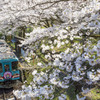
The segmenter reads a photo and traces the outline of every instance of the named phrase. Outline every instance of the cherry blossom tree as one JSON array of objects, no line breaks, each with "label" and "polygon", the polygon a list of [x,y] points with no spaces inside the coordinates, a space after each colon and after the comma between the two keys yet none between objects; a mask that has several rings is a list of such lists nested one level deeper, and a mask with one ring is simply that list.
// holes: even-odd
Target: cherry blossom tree
[{"label": "cherry blossom tree", "polygon": [[[54,97],[55,99],[55,93],[58,87],[61,91],[62,88],[63,90],[62,94],[60,91],[58,98],[60,100],[66,100],[66,91],[70,86],[74,84],[75,86],[80,85],[81,85],[81,89],[83,93],[87,93],[89,91],[89,87],[94,84],[97,84],[100,79],[100,67],[99,69],[100,63],[100,38],[96,37],[96,39],[89,37],[94,35],[98,36],[100,33],[100,1],[98,0],[82,0],[84,1],[76,0],[2,0],[0,3],[0,31],[5,30],[5,32],[9,34],[12,33],[17,30],[18,27],[22,27],[25,26],[30,25],[33,27],[33,31],[29,33],[25,33],[26,36],[24,40],[20,46],[26,46],[27,50],[25,59],[29,62],[30,62],[31,57],[28,56],[35,55],[38,59],[38,52],[37,54],[38,50],[46,60],[45,63],[39,62],[37,64],[37,68],[32,72],[33,78],[33,80],[27,88],[24,84],[21,91],[14,91],[14,94],[18,97],[23,99],[24,98],[37,97],[41,100],[45,99],[49,99],[53,100]],[[87,97],[81,97],[81,99],[78,93],[76,96],[77,100],[83,100]],[[74,41],[79,40],[79,43]],[[64,50],[58,50],[62,48]],[[87,86],[88,88],[85,87]]]},{"label": "cherry blossom tree", "polygon": [[[36,0],[38,1],[32,0],[16,0],[18,1],[10,0],[2,0],[0,4],[1,9],[0,14],[1,14],[0,19],[1,25],[1,29],[7,29],[7,32],[11,30],[14,31],[15,31],[16,28],[25,25],[23,26],[28,26],[26,25],[30,24],[34,25],[32,24],[39,25],[37,24],[43,25],[44,23],[44,21],[49,20],[51,18],[55,20],[56,20],[55,25],[60,24],[60,26],[65,26],[72,25],[73,27],[77,25],[77,28],[80,22],[82,23],[83,21],[83,25],[88,23],[84,23],[84,22],[94,20],[92,19],[97,17],[94,15],[95,17],[88,19],[89,14],[98,12],[99,10],[99,5],[98,1],[93,1],[89,0],[81,2],[77,0],[78,1],[62,0]],[[9,32],[12,33],[14,32]],[[85,19],[84,17],[85,15]],[[82,27],[81,25],[80,27]]]}]

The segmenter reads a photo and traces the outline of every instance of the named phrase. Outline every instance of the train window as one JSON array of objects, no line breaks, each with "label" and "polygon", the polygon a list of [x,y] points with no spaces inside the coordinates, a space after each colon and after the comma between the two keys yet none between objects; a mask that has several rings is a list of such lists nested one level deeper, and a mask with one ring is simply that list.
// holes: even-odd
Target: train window
[{"label": "train window", "polygon": [[1,42],[0,45],[4,45],[5,44]]},{"label": "train window", "polygon": [[5,71],[9,71],[9,65],[5,65],[4,68],[5,66]]},{"label": "train window", "polygon": [[0,74],[2,71],[2,64],[0,62]]},{"label": "train window", "polygon": [[13,63],[12,61],[12,70],[16,70],[18,67],[18,61],[14,61]]}]

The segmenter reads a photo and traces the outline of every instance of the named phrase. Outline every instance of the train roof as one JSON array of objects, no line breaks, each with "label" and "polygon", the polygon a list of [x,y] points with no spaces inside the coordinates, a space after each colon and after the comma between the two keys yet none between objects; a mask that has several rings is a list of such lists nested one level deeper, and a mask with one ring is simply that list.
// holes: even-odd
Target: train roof
[{"label": "train roof", "polygon": [[13,59],[17,58],[15,54],[13,53],[11,49],[5,41],[6,40],[1,40],[0,38],[0,60],[7,59]]}]

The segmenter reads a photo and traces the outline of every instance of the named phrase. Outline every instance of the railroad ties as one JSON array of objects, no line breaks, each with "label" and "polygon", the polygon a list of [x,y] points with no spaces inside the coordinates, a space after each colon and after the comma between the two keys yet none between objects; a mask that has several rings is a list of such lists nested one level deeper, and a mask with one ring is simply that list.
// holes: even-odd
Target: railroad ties
[{"label": "railroad ties", "polygon": [[1,88],[0,91],[0,100],[17,100],[13,93],[13,88],[9,88],[7,89]]}]

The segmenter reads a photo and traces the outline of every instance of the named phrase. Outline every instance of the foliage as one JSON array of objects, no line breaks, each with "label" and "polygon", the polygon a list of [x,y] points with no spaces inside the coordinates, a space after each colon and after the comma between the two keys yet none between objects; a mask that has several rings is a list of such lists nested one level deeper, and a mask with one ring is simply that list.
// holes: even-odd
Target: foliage
[{"label": "foliage", "polygon": [[[0,19],[1,25],[0,30],[5,32],[4,33],[4,34],[8,33],[9,34],[13,33],[17,31],[17,29],[21,30],[21,32],[20,36],[22,36],[26,39],[23,40],[19,46],[21,46],[25,47],[25,60],[30,63],[31,58],[34,54],[36,60],[35,67],[34,71],[32,72],[33,78],[32,82],[30,83],[28,87],[24,86],[23,84],[22,89],[22,90],[15,92],[16,96],[17,96],[22,99],[33,97],[34,98],[35,97],[41,100],[51,99],[66,100],[68,97],[65,90],[69,89],[68,91],[71,90],[74,92],[73,88],[70,89],[70,85],[71,86],[77,86],[78,88],[75,87],[75,93],[77,100],[83,100],[87,98],[82,96],[84,95],[80,95],[81,90],[84,93],[88,93],[91,86],[97,83],[100,79],[100,40],[99,36],[100,32],[100,1],[98,0],[87,0],[80,2],[80,0],[39,0],[33,1],[35,0],[2,0],[0,3],[1,10],[0,12],[1,14]],[[25,26],[30,26],[34,29],[32,30],[25,30]],[[29,31],[29,33],[25,33],[25,31]],[[97,35],[97,38],[92,36]],[[17,94],[21,93],[19,96]],[[59,89],[60,91],[56,90]],[[73,98],[75,97],[74,95]]]}]

